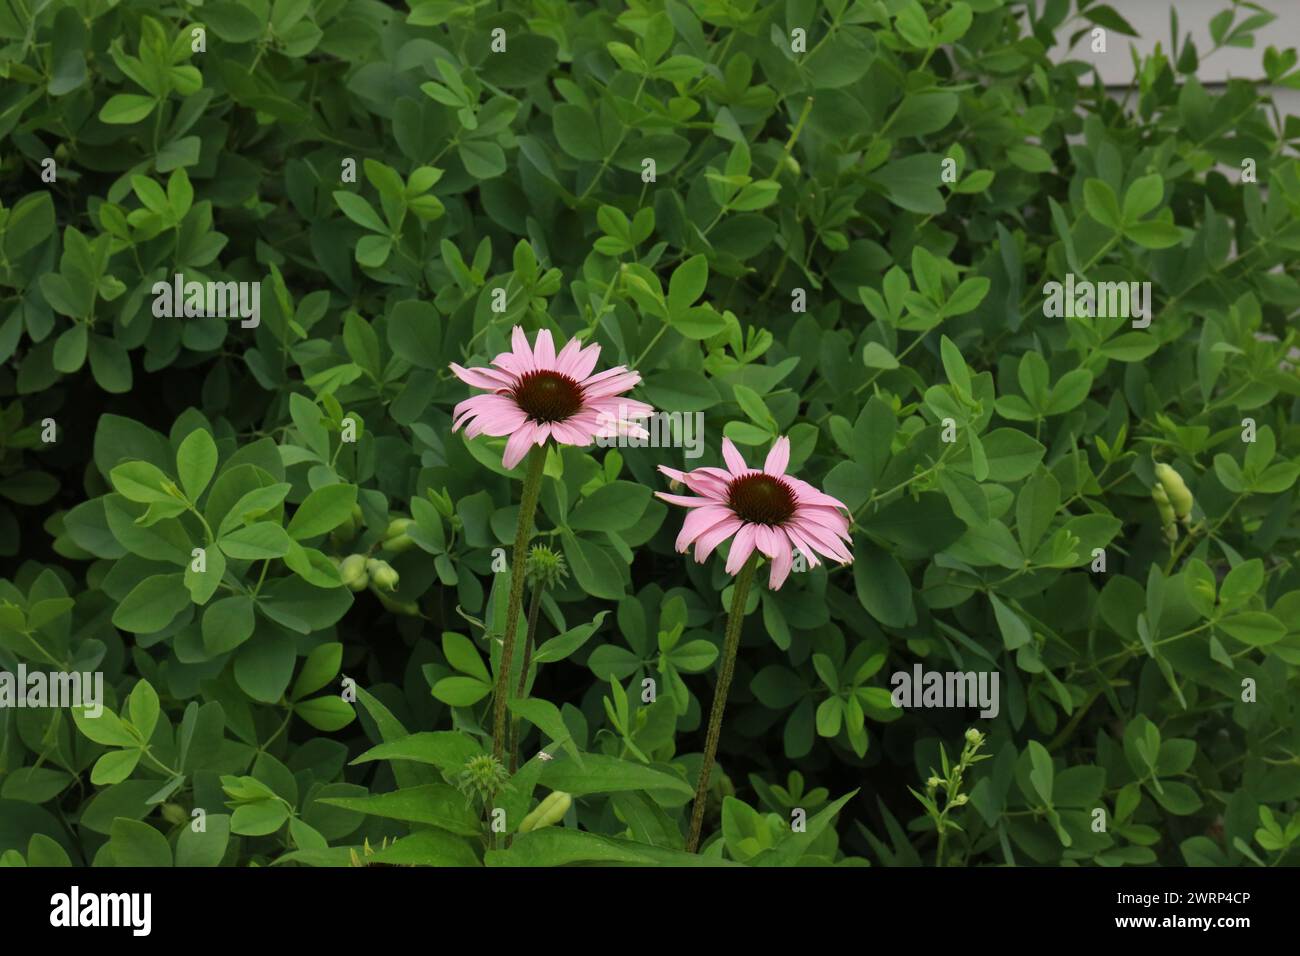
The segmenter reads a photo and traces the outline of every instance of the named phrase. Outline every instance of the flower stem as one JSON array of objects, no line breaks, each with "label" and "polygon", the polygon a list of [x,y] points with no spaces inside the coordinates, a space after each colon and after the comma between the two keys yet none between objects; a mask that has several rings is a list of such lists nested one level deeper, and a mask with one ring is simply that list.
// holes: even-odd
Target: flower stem
[{"label": "flower stem", "polygon": [[512,557],[511,584],[494,703],[493,755],[498,761],[502,760],[505,750],[507,725],[506,718],[509,683],[517,629],[522,608],[526,552],[531,536],[533,520],[539,497],[546,454],[546,445],[533,447],[529,453],[519,509],[516,535]]},{"label": "flower stem", "polygon": [[[543,590],[542,585],[539,583],[534,586],[528,612],[524,654],[516,695],[519,699],[524,697],[534,644]],[[511,762],[510,771],[513,776],[518,766],[518,717],[511,717]]]},{"label": "flower stem", "polygon": [[748,592],[758,563],[759,553],[755,550],[734,581],[732,602],[725,630],[723,658],[711,708],[704,751],[693,806],[690,833],[686,847],[688,853],[698,852],[710,776],[715,759],[725,707],[738,650]]}]

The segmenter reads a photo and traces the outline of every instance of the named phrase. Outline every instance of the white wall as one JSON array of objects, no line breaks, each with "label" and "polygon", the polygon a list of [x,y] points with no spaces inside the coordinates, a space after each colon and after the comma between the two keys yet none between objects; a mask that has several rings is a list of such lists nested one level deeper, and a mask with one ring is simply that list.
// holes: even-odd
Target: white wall
[{"label": "white wall", "polygon": [[[1168,55],[1170,48],[1170,7],[1177,6],[1181,44],[1189,32],[1202,58],[1198,75],[1203,83],[1216,83],[1231,78],[1259,79],[1263,77],[1262,58],[1265,49],[1271,45],[1281,50],[1295,47],[1300,36],[1300,0],[1258,0],[1259,5],[1278,15],[1274,22],[1256,32],[1254,48],[1226,47],[1208,56],[1213,46],[1209,32],[1209,22],[1217,14],[1230,6],[1229,0],[1107,0],[1112,7],[1127,19],[1140,36],[1133,38],[1110,32],[1108,36],[1108,53],[1092,53],[1086,36],[1068,54],[1070,58],[1095,64],[1104,82],[1112,86],[1128,86],[1134,73],[1130,47],[1135,46],[1142,55],[1152,52],[1158,42]],[[1300,114],[1300,90],[1274,89],[1273,94],[1283,114]],[[1052,52],[1054,56],[1065,57],[1066,53],[1063,43]],[[1238,23],[1253,11],[1243,8],[1237,18]]]}]

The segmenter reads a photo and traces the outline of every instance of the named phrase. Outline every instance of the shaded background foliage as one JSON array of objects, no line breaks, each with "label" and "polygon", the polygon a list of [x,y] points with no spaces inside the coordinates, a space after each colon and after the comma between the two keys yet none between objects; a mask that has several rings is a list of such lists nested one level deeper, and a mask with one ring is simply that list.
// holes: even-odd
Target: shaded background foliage
[{"label": "shaded background foliage", "polygon": [[[725,433],[756,457],[777,433],[792,437],[792,467],[854,508],[855,567],[797,573],[780,592],[752,596],[722,749],[713,855],[768,862],[935,862],[935,824],[911,795],[978,721],[991,758],[969,770],[943,862],[1236,863],[1291,861],[1300,784],[1295,685],[1300,644],[1296,541],[1296,251],[1300,246],[1299,127],[1250,82],[1209,90],[1195,79],[1202,51],[1183,38],[1143,61],[1132,89],[1114,98],[1082,64],[1047,56],[1055,36],[1089,44],[1099,26],[1119,57],[1127,23],[1103,3],[970,0],[413,3],[399,8],[361,0],[220,0],[199,5],[11,0],[0,6],[0,551],[0,666],[101,668],[127,721],[104,731],[53,710],[0,710],[0,846],[6,862],[343,862],[361,841],[404,836],[396,862],[475,863],[481,825],[445,784],[476,751],[490,681],[482,658],[503,594],[491,551],[512,541],[515,510],[497,446],[450,435],[450,407],[466,394],[445,367],[492,357],[516,324],[600,341],[606,358],[641,370],[639,397],[671,412],[705,413],[708,463]],[[549,844],[530,835],[488,862],[680,862],[681,832],[727,596],[720,560],[698,566],[672,552],[678,525],[650,494],[680,451],[567,449],[550,461],[539,526],[572,573],[545,601],[541,639],[568,635],[533,685],[529,748],[567,737],[553,765],[527,762],[510,809],[526,810],[535,782],[579,796],[568,823],[618,840]],[[887,677],[920,661],[930,670],[999,670],[1001,715],[892,709]],[[1041,287],[1070,273],[1096,280],[1153,282],[1153,324],[1043,316]],[[262,282],[261,323],[153,316],[153,283],[184,278]],[[1195,511],[1171,549],[1151,497],[1155,461],[1171,462],[1195,492]],[[330,560],[354,553],[385,557],[401,575],[396,594],[342,588]],[[423,762],[346,762],[403,731],[446,732]],[[1216,45],[1248,45],[1266,19],[1240,4],[1215,23]],[[1262,54],[1269,82],[1300,86],[1294,49]],[[196,545],[225,564],[221,587],[184,570]],[[797,838],[786,826],[794,806],[837,826]],[[385,546],[391,518],[414,518],[407,551]],[[356,712],[333,696],[341,673],[365,689]],[[194,806],[212,814],[211,837],[183,826]],[[658,681],[658,702],[639,703],[645,676]],[[190,500],[169,498],[158,475],[182,484]],[[360,424],[356,443],[340,441],[345,416]]]}]

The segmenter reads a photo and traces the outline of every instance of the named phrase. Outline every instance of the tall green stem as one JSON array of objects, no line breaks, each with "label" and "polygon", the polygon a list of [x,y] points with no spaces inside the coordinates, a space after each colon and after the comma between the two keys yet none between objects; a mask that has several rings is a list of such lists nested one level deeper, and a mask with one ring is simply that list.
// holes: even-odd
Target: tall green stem
[{"label": "tall green stem", "polygon": [[502,760],[505,750],[507,731],[506,717],[510,675],[525,583],[524,576],[527,548],[531,537],[533,520],[539,497],[546,454],[546,445],[533,447],[529,453],[521,497],[511,570],[511,587],[506,615],[505,630],[496,687],[493,738],[493,755],[498,761]]},{"label": "tall green stem", "polygon": [[693,854],[698,851],[710,776],[715,760],[726,702],[737,656],[747,597],[760,554],[756,549],[745,564],[734,582],[732,602],[726,626],[722,663],[710,713],[704,752],[692,810],[691,826],[686,851]]},{"label": "tall green stem", "polygon": [[[517,697],[524,698],[527,680],[534,645],[543,589],[539,582],[533,589],[527,619],[527,625],[523,660],[516,692]],[[518,766],[518,717],[512,717],[510,738],[511,744],[511,758],[510,771],[513,776]]]}]

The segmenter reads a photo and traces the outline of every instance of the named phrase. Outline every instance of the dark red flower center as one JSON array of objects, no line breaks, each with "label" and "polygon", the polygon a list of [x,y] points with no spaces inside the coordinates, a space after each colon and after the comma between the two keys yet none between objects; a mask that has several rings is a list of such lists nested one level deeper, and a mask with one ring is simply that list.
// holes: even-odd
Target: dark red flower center
[{"label": "dark red flower center", "polygon": [[731,480],[727,490],[728,505],[735,514],[745,522],[774,526],[780,526],[790,519],[796,511],[796,500],[793,490],[785,480],[759,472],[755,472]]},{"label": "dark red flower center", "polygon": [[581,409],[583,402],[583,391],[578,382],[568,376],[548,370],[540,370],[524,373],[511,391],[511,395],[520,408],[534,421],[542,423],[552,423],[566,421]]}]

